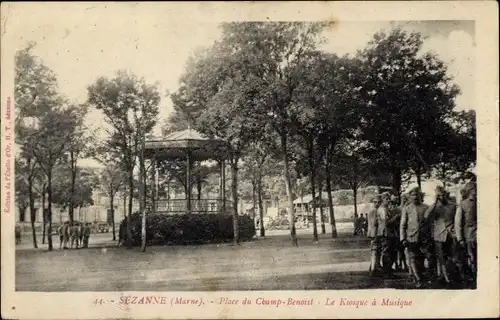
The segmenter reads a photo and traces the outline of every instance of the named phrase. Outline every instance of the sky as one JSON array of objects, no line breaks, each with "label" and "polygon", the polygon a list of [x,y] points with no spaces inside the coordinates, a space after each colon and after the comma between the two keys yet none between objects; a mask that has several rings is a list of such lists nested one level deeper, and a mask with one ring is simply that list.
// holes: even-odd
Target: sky
[{"label": "sky", "polygon": [[[36,41],[35,54],[39,56],[47,66],[55,72],[58,78],[60,92],[75,102],[85,102],[87,95],[86,87],[101,76],[112,77],[118,69],[126,69],[145,79],[148,83],[158,82],[161,94],[176,91],[187,60],[197,49],[209,46],[220,36],[218,23],[203,16],[192,13],[193,17],[176,15],[150,15],[144,18],[139,11],[130,9],[122,10],[101,8],[97,10],[90,6],[85,10],[75,11],[72,7],[68,7],[57,15],[57,24],[49,14],[25,7],[9,25],[23,31],[17,33],[13,40],[13,44],[20,49],[29,41]],[[324,35],[328,41],[323,47],[324,51],[334,52],[338,54],[351,54],[364,47],[376,31],[402,25],[405,29],[421,32],[425,37],[424,50],[433,51],[447,64],[456,84],[460,87],[461,93],[456,102],[458,109],[474,109],[474,67],[475,33],[473,21],[450,21],[411,21],[401,22],[379,21],[340,21]],[[96,110],[91,110],[86,121],[90,128],[96,129],[103,126],[102,115]],[[160,104],[160,125],[172,110],[172,104],[169,98],[164,96]],[[158,136],[161,132],[158,126],[155,131]]]}]

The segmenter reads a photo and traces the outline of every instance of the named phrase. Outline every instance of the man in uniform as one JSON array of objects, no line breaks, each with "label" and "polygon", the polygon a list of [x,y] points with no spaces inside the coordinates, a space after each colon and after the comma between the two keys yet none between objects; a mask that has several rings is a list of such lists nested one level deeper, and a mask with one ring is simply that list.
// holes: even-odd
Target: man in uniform
[{"label": "man in uniform", "polygon": [[354,230],[353,235],[358,235],[359,231],[359,218],[357,213],[354,213],[353,223],[354,225]]},{"label": "man in uniform", "polygon": [[21,226],[18,224],[16,224],[15,227],[15,243],[17,244],[21,244],[21,232],[22,234]]},{"label": "man in uniform", "polygon": [[420,188],[416,187],[410,191],[410,203],[402,209],[400,229],[400,240],[406,249],[410,269],[412,274],[415,279],[417,288],[421,288],[421,275],[418,264],[418,259],[421,253],[421,245],[422,237],[421,231],[424,221],[424,216],[427,209],[426,205],[422,203]]},{"label": "man in uniform", "polygon": [[447,262],[452,256],[454,225],[456,205],[450,202],[447,194],[444,188],[440,186],[437,186],[435,191],[436,193],[436,197],[434,202],[428,209],[425,215],[426,220],[434,222],[433,229],[433,239],[435,243],[435,247],[437,258],[437,272],[438,278],[444,278],[445,282],[450,284],[449,274],[447,268]]},{"label": "man in uniform", "polygon": [[[436,278],[436,274],[437,264],[433,236],[434,220],[431,218],[425,220],[425,212],[424,217],[420,230],[420,254],[418,257],[419,270],[424,271],[429,285]],[[420,202],[423,203],[424,195],[423,193],[420,193]],[[427,269],[425,266],[425,261],[427,261]],[[424,204],[424,205],[428,210],[428,206]]]},{"label": "man in uniform", "polygon": [[389,225],[392,231],[393,236],[393,244],[395,247],[393,251],[393,256],[392,260],[395,264],[396,270],[408,270],[404,252],[404,248],[400,241],[400,233],[401,211],[401,207],[399,204],[399,197],[392,195],[391,197],[389,209],[391,213],[391,218],[389,222]]},{"label": "man in uniform", "polygon": [[[70,232],[70,225],[69,221],[65,221],[63,225],[62,226],[61,232],[62,234],[62,240],[61,242],[63,246],[63,249],[68,249],[68,245]],[[60,238],[61,240],[61,237]]]},{"label": "man in uniform", "polygon": [[59,235],[59,240],[60,242],[59,249],[61,249],[63,245],[64,239],[64,234],[63,232],[65,224],[64,223],[60,225],[57,230],[57,234]]},{"label": "man in uniform", "polygon": [[84,230],[85,228],[86,223],[80,223],[82,222],[78,223],[78,236],[79,242],[81,247],[83,247]]},{"label": "man in uniform", "polygon": [[391,195],[387,192],[383,192],[381,196],[382,201],[380,206],[378,207],[377,212],[378,226],[377,230],[378,244],[379,242],[382,258],[382,264],[385,275],[390,277],[393,276],[392,267],[394,254],[393,253],[396,249],[394,241],[395,234],[391,224],[395,222],[392,219],[392,213],[389,209]]},{"label": "man in uniform", "polygon": [[363,213],[361,213],[360,216],[358,223],[359,231],[362,236],[366,235],[366,220]]},{"label": "man in uniform", "polygon": [[73,223],[70,227],[70,233],[69,231],[70,241],[70,248],[73,249],[73,245],[75,244],[76,245],[75,248],[78,249],[79,247],[79,226],[77,223]]},{"label": "man in uniform", "polygon": [[476,201],[477,194],[475,182],[469,182],[464,188],[464,194],[465,198],[458,207],[455,218],[455,225],[456,237],[459,244],[466,247],[468,258],[468,263],[472,271],[474,279],[475,281],[477,270],[477,241],[476,237],[477,229],[477,199]]},{"label": "man in uniform", "polygon": [[367,235],[371,241],[370,246],[371,252],[370,275],[371,276],[375,275],[380,269],[380,246],[378,242],[377,232],[378,226],[377,211],[380,206],[382,201],[380,195],[376,195],[372,201],[373,207],[367,215],[367,219],[368,227]]},{"label": "man in uniform", "polygon": [[83,228],[83,245],[81,245],[85,248],[88,248],[90,233],[91,235],[91,228],[90,223],[87,222]]}]

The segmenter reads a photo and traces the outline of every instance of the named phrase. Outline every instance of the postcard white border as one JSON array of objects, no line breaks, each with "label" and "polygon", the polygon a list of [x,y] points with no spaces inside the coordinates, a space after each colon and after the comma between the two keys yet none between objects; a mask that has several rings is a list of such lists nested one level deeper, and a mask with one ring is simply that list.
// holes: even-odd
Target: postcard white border
[{"label": "postcard white border", "polygon": [[[179,296],[190,298],[216,299],[224,296],[241,299],[247,297],[252,300],[260,296],[270,298],[312,298],[316,301],[345,298],[370,301],[385,298],[412,300],[412,306],[404,308],[373,306],[359,308],[329,307],[322,304],[300,307],[266,307],[254,305],[228,305],[206,304],[201,307],[160,305],[134,305],[127,308],[113,303],[93,305],[94,299],[117,300],[124,294],[141,295],[160,295],[156,292],[122,293],[118,292],[42,293],[14,292],[15,276],[13,227],[14,223],[14,196],[10,198],[11,213],[4,213],[5,190],[2,189],[1,242],[2,316],[6,318],[35,319],[81,319],[126,318],[135,319],[166,318],[360,318],[493,317],[499,315],[499,234],[498,127],[498,4],[493,1],[458,1],[426,2],[339,2],[189,3],[2,3],[1,89],[2,107],[2,188],[5,181],[4,138],[4,116],[7,98],[11,97],[13,104],[13,82],[14,78],[13,57],[18,48],[10,47],[11,39],[22,34],[22,27],[15,24],[16,16],[21,15],[25,6],[36,6],[47,13],[56,25],[58,17],[80,14],[88,7],[98,11],[104,6],[115,6],[117,11],[133,9],[138,16],[143,17],[163,15],[173,19],[189,19],[202,21],[285,20],[374,21],[403,20],[474,20],[476,33],[476,90],[478,151],[477,156],[477,169],[480,210],[478,244],[479,269],[477,290],[447,291],[430,291],[381,289],[377,290],[227,292],[206,293],[198,292],[160,293],[168,298]],[[13,181],[14,161],[10,162]]]}]

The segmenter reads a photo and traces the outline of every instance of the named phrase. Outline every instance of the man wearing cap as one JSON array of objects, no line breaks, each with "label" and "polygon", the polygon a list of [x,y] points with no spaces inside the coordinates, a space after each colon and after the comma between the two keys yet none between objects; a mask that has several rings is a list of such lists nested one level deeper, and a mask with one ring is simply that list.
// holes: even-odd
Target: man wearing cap
[{"label": "man wearing cap", "polygon": [[370,247],[371,253],[370,276],[373,276],[380,268],[380,246],[377,235],[378,233],[378,226],[377,211],[381,204],[382,200],[380,195],[377,195],[372,199],[373,207],[367,215],[367,219],[368,227],[367,235],[371,241]]},{"label": "man wearing cap", "polygon": [[458,207],[455,218],[455,223],[456,237],[459,244],[466,247],[468,256],[468,261],[469,265],[472,270],[474,278],[476,277],[477,267],[477,241],[476,237],[477,229],[477,194],[475,182],[469,182],[464,188],[464,194],[465,198]]},{"label": "man wearing cap", "polygon": [[69,221],[65,221],[61,229],[61,234],[60,239],[62,243],[63,249],[68,249],[69,240],[70,228],[70,223]]},{"label": "man wearing cap", "polygon": [[438,185],[435,190],[436,196],[434,203],[427,209],[425,216],[426,220],[434,222],[433,234],[433,238],[435,245],[436,254],[438,259],[437,268],[437,273],[439,278],[443,277],[446,282],[450,283],[449,275],[447,269],[447,262],[452,256],[454,229],[454,224],[456,208],[456,205],[450,202],[447,194],[444,188]]},{"label": "man wearing cap", "polygon": [[401,212],[401,208],[399,205],[399,199],[397,196],[391,195],[391,197],[389,209],[391,213],[391,218],[389,222],[389,225],[392,231],[393,237],[393,244],[394,246],[392,262],[396,264],[396,269],[399,270],[403,269],[407,271],[408,267],[405,258],[404,252],[404,248],[400,241],[400,230]]},{"label": "man wearing cap", "polygon": [[[437,262],[435,253],[435,249],[433,237],[433,233],[434,223],[433,219],[425,219],[425,213],[424,215],[424,219],[422,224],[420,228],[420,250],[421,254],[418,261],[420,270],[425,270],[426,275],[429,283],[436,277]],[[422,192],[420,200],[423,204],[424,195]],[[427,268],[425,268],[425,260],[427,260]],[[424,206],[428,209],[427,205]]]},{"label": "man wearing cap", "polygon": [[394,231],[393,226],[394,222],[392,213],[389,209],[390,202],[391,196],[389,192],[384,192],[381,195],[382,204],[377,208],[377,216],[378,222],[377,235],[382,257],[382,261],[384,272],[387,276],[393,276],[392,268],[394,253],[396,249],[396,245],[394,239],[396,235]]},{"label": "man wearing cap", "polygon": [[400,230],[400,240],[407,250],[409,265],[411,272],[415,279],[417,288],[421,288],[421,274],[419,269],[417,260],[420,255],[422,237],[421,230],[424,223],[424,216],[427,209],[426,205],[422,203],[420,188],[416,187],[410,191],[410,203],[403,208],[401,217]]}]

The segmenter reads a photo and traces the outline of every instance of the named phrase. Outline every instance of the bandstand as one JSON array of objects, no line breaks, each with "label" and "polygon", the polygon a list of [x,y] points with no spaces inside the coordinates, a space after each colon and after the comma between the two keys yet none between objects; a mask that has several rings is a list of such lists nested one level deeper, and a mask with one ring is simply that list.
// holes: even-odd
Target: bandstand
[{"label": "bandstand", "polygon": [[[174,132],[162,138],[149,139],[144,142],[144,157],[151,162],[152,166],[153,194],[151,206],[152,212],[168,214],[216,213],[230,213],[232,209],[232,203],[226,199],[225,188],[225,163],[227,155],[227,145],[221,140],[211,139],[192,129],[189,128],[185,130]],[[186,165],[185,188],[186,190],[184,199],[163,199],[159,199],[158,195],[159,179],[159,175],[158,168],[161,161],[169,161],[184,162]],[[192,169],[195,162],[209,161],[207,160],[217,161],[220,176],[219,185],[219,194],[217,198],[207,199],[192,197]]]}]

